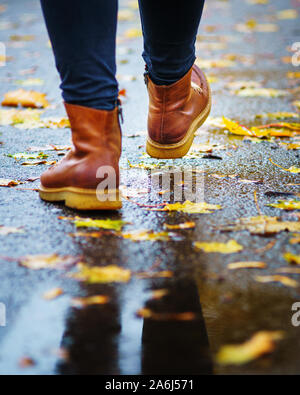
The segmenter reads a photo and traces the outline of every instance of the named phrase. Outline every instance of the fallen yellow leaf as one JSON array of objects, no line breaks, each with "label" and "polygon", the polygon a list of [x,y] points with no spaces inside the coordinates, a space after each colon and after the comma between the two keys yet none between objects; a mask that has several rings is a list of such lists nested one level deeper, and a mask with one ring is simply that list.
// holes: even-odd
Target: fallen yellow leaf
[{"label": "fallen yellow leaf", "polygon": [[270,331],[262,331],[257,333],[248,341],[242,344],[236,345],[231,345],[223,346],[218,353],[216,358],[218,363],[224,365],[242,365],[250,362],[266,354],[268,354],[274,351],[276,342],[284,338],[283,332],[277,331],[272,332]]},{"label": "fallen yellow leaf", "polygon": [[108,303],[109,299],[109,297],[104,295],[96,295],[94,296],[82,298],[73,298],[71,302],[72,306],[75,307],[81,308],[92,305],[100,305]]},{"label": "fallen yellow leaf", "polygon": [[213,252],[226,254],[239,252],[239,251],[243,250],[243,247],[234,240],[230,240],[226,243],[212,242],[195,242],[194,245],[196,249],[203,250],[204,252],[211,253],[215,253]]},{"label": "fallen yellow leaf", "polygon": [[56,268],[63,268],[71,266],[78,262],[78,258],[71,256],[60,256],[56,254],[44,254],[40,255],[29,255],[24,257],[20,259],[20,265],[28,268],[34,270],[44,269],[49,268],[49,269]]},{"label": "fallen yellow leaf", "polygon": [[230,270],[243,269],[243,268],[248,269],[263,269],[267,267],[266,263],[253,261],[254,262],[237,262],[231,263],[228,265],[228,269]]},{"label": "fallen yellow leaf", "polygon": [[20,105],[24,107],[37,108],[46,108],[50,105],[46,98],[45,94],[34,91],[28,91],[21,89],[9,92],[5,94],[4,99],[2,103],[3,106],[8,106],[17,107]]},{"label": "fallen yellow leaf", "polygon": [[85,281],[92,284],[97,283],[123,282],[128,282],[131,277],[131,271],[127,269],[124,269],[115,265],[110,265],[103,267],[90,267],[85,264],[81,263],[78,265],[79,273],[71,274],[70,277],[77,279],[81,281]]},{"label": "fallen yellow leaf", "polygon": [[296,255],[288,252],[284,254],[284,259],[290,263],[291,264],[293,264],[300,265],[300,255]]},{"label": "fallen yellow leaf", "polygon": [[60,288],[55,288],[48,291],[43,294],[43,299],[47,300],[51,300],[56,299],[56,298],[64,293],[62,289]]},{"label": "fallen yellow leaf", "polygon": [[300,287],[299,286],[298,282],[294,280],[284,276],[276,275],[272,275],[274,276],[256,276],[255,279],[257,282],[264,283],[270,283],[277,282],[289,287],[296,288]]}]

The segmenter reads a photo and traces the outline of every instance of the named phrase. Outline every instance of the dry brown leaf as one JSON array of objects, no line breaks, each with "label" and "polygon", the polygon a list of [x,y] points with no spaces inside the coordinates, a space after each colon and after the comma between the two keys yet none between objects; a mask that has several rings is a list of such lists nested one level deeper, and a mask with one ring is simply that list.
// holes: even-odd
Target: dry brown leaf
[{"label": "dry brown leaf", "polygon": [[5,94],[4,99],[2,103],[3,106],[7,106],[18,107],[19,105],[23,107],[36,108],[46,108],[50,105],[46,98],[46,94],[41,93],[34,91],[28,91],[21,89],[9,92]]},{"label": "dry brown leaf", "polygon": [[270,331],[262,331],[257,333],[248,341],[242,344],[234,345],[227,345],[222,347],[216,357],[218,363],[222,365],[242,365],[250,362],[266,354],[272,353],[275,349],[276,342],[284,338],[283,332],[277,331],[272,332]]}]

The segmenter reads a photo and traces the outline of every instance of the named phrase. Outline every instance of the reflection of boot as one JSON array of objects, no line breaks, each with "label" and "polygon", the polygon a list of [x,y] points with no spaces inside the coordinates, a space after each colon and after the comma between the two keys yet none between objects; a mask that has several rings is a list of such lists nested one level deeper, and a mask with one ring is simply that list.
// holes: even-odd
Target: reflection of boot
[{"label": "reflection of boot", "polygon": [[[96,210],[119,209],[122,205],[119,195],[119,160],[121,152],[121,131],[118,116],[118,107],[111,111],[99,110],[72,104],[64,104],[70,121],[72,132],[73,147],[65,157],[56,165],[45,172],[41,177],[40,197],[47,201],[64,201],[66,206],[73,208],[87,210]],[[99,183],[103,182],[99,191]]]},{"label": "reflection of boot", "polygon": [[[158,300],[150,300],[146,305],[151,311],[157,314],[156,318],[145,318],[144,321],[142,341],[143,341],[142,368],[142,374],[147,375],[163,374],[172,375],[212,374],[213,370],[212,358],[210,353],[208,339],[197,287],[193,281],[187,280],[177,282],[162,287],[168,291],[167,295]],[[187,320],[176,320],[176,314],[188,313],[194,314],[194,318]],[[171,313],[174,318],[170,318]]]},{"label": "reflection of boot", "polygon": [[196,130],[202,125],[208,116],[211,108],[211,95],[209,85],[203,72],[195,65],[194,65],[186,75],[174,84],[167,86],[160,86],[154,84],[146,73],[146,82],[148,86],[149,100],[148,134],[147,147],[148,154],[156,158],[164,158],[166,159],[183,157],[188,151],[192,144]]}]

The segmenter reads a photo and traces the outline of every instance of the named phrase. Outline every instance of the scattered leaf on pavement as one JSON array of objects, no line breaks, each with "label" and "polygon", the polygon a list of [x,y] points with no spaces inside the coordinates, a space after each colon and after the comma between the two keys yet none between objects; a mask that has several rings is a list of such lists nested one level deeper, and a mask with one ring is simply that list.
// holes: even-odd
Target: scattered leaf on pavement
[{"label": "scattered leaf on pavement", "polygon": [[95,295],[95,296],[80,298],[73,298],[71,301],[71,303],[73,307],[82,308],[87,307],[85,306],[98,305],[107,304],[109,300],[109,297],[104,295]]},{"label": "scattered leaf on pavement", "polygon": [[248,341],[242,344],[232,345],[227,345],[222,347],[217,355],[217,362],[222,365],[242,365],[250,362],[257,359],[262,356],[270,353],[274,351],[275,349],[276,342],[284,338],[283,332],[275,331],[277,332],[266,331],[262,331],[257,333]]},{"label": "scattered leaf on pavement", "polygon": [[194,245],[196,249],[203,250],[204,252],[211,253],[215,253],[213,252],[227,254],[231,253],[235,253],[243,250],[243,246],[242,246],[234,240],[230,240],[226,243],[212,242],[194,242]]},{"label": "scattered leaf on pavement", "polygon": [[277,217],[257,216],[258,217],[241,218],[237,220],[232,224],[227,225],[218,227],[221,231],[227,232],[230,231],[239,231],[248,230],[251,234],[266,235],[277,233],[284,231],[296,232],[300,232],[300,223],[295,221],[279,221]]},{"label": "scattered leaf on pavement", "polygon": [[266,263],[262,262],[255,261],[251,262],[236,262],[228,264],[228,268],[229,270],[244,269],[264,269],[267,267]]},{"label": "scattered leaf on pavement", "polygon": [[20,265],[28,268],[34,270],[45,269],[49,269],[56,268],[54,269],[66,268],[75,265],[78,261],[79,257],[67,256],[60,256],[56,254],[44,254],[40,255],[30,255],[23,257],[19,259]]},{"label": "scattered leaf on pavement", "polygon": [[62,295],[64,292],[62,288],[55,288],[48,291],[43,294],[43,299],[48,300],[53,300]]},{"label": "scattered leaf on pavement", "polygon": [[33,91],[28,91],[21,89],[9,92],[5,94],[4,99],[2,103],[3,106],[7,106],[18,107],[19,105],[23,107],[36,108],[46,108],[50,105],[46,98],[45,94]]},{"label": "scattered leaf on pavement", "polygon": [[71,274],[70,277],[92,284],[97,283],[123,282],[128,282],[131,277],[131,271],[127,269],[124,269],[115,265],[110,265],[103,267],[90,267],[85,264],[81,263],[78,264],[79,272],[74,274]]},{"label": "scattered leaf on pavement", "polygon": [[255,279],[257,282],[264,283],[272,283],[277,282],[288,287],[297,288],[299,287],[299,283],[296,281],[292,279],[285,276],[277,275],[271,275],[269,276],[256,276]]},{"label": "scattered leaf on pavement", "polygon": [[300,265],[300,255],[296,255],[288,252],[284,254],[284,259],[291,264],[293,264]]},{"label": "scattered leaf on pavement", "polygon": [[137,316],[145,319],[149,319],[157,321],[191,321],[195,319],[196,317],[195,313],[191,312],[173,313],[169,313],[161,312],[157,313],[147,308],[143,308],[137,311]]}]

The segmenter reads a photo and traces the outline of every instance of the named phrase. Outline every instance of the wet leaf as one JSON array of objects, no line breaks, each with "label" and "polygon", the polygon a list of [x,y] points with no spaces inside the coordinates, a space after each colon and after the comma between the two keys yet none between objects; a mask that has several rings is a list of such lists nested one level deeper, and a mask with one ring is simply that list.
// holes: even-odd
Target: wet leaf
[{"label": "wet leaf", "polygon": [[296,72],[298,71],[294,72],[287,72],[286,76],[288,77],[286,78],[292,79],[296,79],[300,78],[300,72]]},{"label": "wet leaf", "polygon": [[276,269],[277,274],[278,273],[287,274],[300,274],[300,268],[294,268],[288,267],[286,268],[280,268]]},{"label": "wet leaf", "polygon": [[272,283],[276,282],[280,283],[285,286],[294,288],[298,288],[299,286],[298,282],[285,276],[277,275],[269,276],[256,276],[255,279],[257,282],[264,283]]},{"label": "wet leaf", "polygon": [[134,12],[128,9],[120,9],[118,12],[118,20],[121,22],[125,21],[129,21],[133,20],[135,16]]},{"label": "wet leaf", "polygon": [[186,222],[184,223],[183,223],[175,225],[164,224],[164,228],[171,230],[184,229],[191,229],[195,228],[196,225],[195,222]]},{"label": "wet leaf", "polygon": [[74,217],[76,218],[72,219],[76,227],[88,227],[97,228],[108,229],[118,231],[120,231],[127,222],[120,220],[114,220],[108,219],[102,220],[87,218]]},{"label": "wet leaf", "polygon": [[173,272],[169,271],[161,271],[157,272],[140,272],[136,274],[136,277],[141,279],[158,278],[171,278],[174,276]]},{"label": "wet leaf", "polygon": [[289,242],[291,243],[289,244],[300,244],[300,236],[296,236],[292,238],[291,238]]},{"label": "wet leaf", "polygon": [[245,33],[257,32],[264,33],[273,33],[277,31],[278,31],[279,27],[275,24],[270,23],[266,23],[262,24],[263,23],[257,23],[254,19],[250,19],[245,23],[240,23],[235,26],[235,28],[238,32]]},{"label": "wet leaf", "polygon": [[266,263],[253,261],[254,262],[237,262],[231,263],[228,265],[228,269],[230,270],[243,269],[263,269],[267,268],[267,267]]},{"label": "wet leaf", "polygon": [[300,223],[295,221],[279,221],[277,217],[257,216],[258,217],[241,218],[235,221],[234,223],[223,226],[218,227],[219,230],[227,232],[248,230],[251,234],[266,235],[278,233],[284,231],[296,232],[300,232]]},{"label": "wet leaf", "polygon": [[4,99],[2,103],[3,106],[9,106],[18,107],[19,105],[23,107],[38,108],[46,108],[50,105],[46,98],[46,94],[41,93],[34,91],[28,91],[21,89],[9,92],[5,94]]},{"label": "wet leaf", "polygon": [[289,168],[285,168],[273,162],[271,158],[269,158],[269,161],[274,165],[286,171],[297,174],[300,173],[300,168],[295,167],[297,166],[292,166]]},{"label": "wet leaf", "polygon": [[0,179],[0,187],[12,187],[16,186],[20,184],[22,184],[22,182],[17,180],[7,179]]},{"label": "wet leaf", "polygon": [[216,357],[218,363],[222,365],[243,365],[255,360],[264,355],[272,352],[275,350],[276,342],[284,338],[283,332],[277,331],[272,332],[270,331],[262,331],[257,333],[248,341],[242,344],[232,345],[227,345],[222,347]]},{"label": "wet leaf", "polygon": [[284,254],[284,259],[291,264],[293,264],[300,265],[300,255],[296,255],[288,252]]},{"label": "wet leaf", "polygon": [[43,254],[39,255],[29,255],[24,257],[19,260],[20,265],[33,270],[48,269],[63,269],[75,265],[78,261],[79,257],[67,256],[60,256],[56,254]]},{"label": "wet leaf", "polygon": [[261,84],[259,82],[255,81],[235,81],[227,83],[226,82],[225,88],[227,88],[231,90],[239,90],[249,88],[260,88],[261,86]]},{"label": "wet leaf", "polygon": [[279,200],[278,203],[269,204],[265,205],[268,206],[276,208],[283,210],[299,210],[300,208],[300,201],[294,200]]},{"label": "wet leaf", "polygon": [[165,207],[160,211],[175,211],[182,212],[190,214],[203,214],[212,213],[216,210],[219,210],[223,208],[219,205],[209,204],[204,202],[194,203],[189,201],[185,201],[183,204],[179,203],[170,204],[166,204]]},{"label": "wet leaf", "polygon": [[28,357],[22,357],[19,362],[20,369],[21,367],[22,369],[32,367],[36,365],[36,363],[32,358]]},{"label": "wet leaf", "polygon": [[82,308],[93,305],[100,305],[107,304],[109,301],[109,297],[104,295],[96,295],[94,296],[82,298],[73,298],[71,301],[71,303],[73,307]]},{"label": "wet leaf", "polygon": [[19,233],[24,233],[24,230],[22,228],[18,227],[9,227],[1,225],[0,226],[0,236],[5,236],[10,234]]},{"label": "wet leaf", "polygon": [[137,230],[132,232],[122,233],[121,236],[125,239],[130,239],[130,240],[135,242],[144,241],[152,241],[150,242],[159,241],[170,241],[172,236],[173,235],[168,232],[158,232],[156,233],[150,230]]},{"label": "wet leaf", "polygon": [[289,95],[289,92],[287,91],[270,88],[245,88],[247,89],[243,89],[235,91],[236,96],[247,97],[257,97],[274,98],[281,97]]},{"label": "wet leaf", "polygon": [[36,154],[30,153],[31,154],[25,153],[8,154],[7,156],[10,157],[14,158],[15,160],[24,159],[44,159],[48,158],[49,155],[47,154],[42,153],[44,152],[40,152]]},{"label": "wet leaf", "polygon": [[243,246],[242,246],[234,240],[230,240],[226,243],[212,242],[194,242],[194,245],[196,249],[201,250],[207,253],[224,253],[222,254],[236,253],[243,250]]},{"label": "wet leaf", "polygon": [[53,300],[57,298],[63,294],[64,292],[62,288],[55,288],[48,291],[43,294],[43,299],[48,300]]},{"label": "wet leaf", "polygon": [[157,313],[155,312],[150,309],[146,308],[141,309],[137,311],[137,316],[145,319],[149,319],[157,321],[191,321],[195,319],[196,317],[195,313],[191,312],[173,313],[161,313],[163,312]]},{"label": "wet leaf", "polygon": [[39,86],[44,84],[44,81],[39,78],[30,78],[26,80],[17,80],[16,79],[15,84],[20,85],[24,87],[31,86]]},{"label": "wet leaf", "polygon": [[40,120],[40,116],[42,112],[41,110],[31,109],[22,110],[18,109],[1,109],[0,112],[0,125],[16,125],[22,123],[26,123],[30,124],[38,122]]},{"label": "wet leaf", "polygon": [[234,61],[226,59],[201,59],[197,58],[195,63],[196,63],[197,66],[202,69],[221,68],[231,68],[235,66],[236,64]]},{"label": "wet leaf", "polygon": [[260,119],[265,118],[272,120],[286,119],[291,118],[300,118],[300,116],[298,113],[286,112],[277,112],[273,113],[269,113],[257,114],[255,117],[256,119]]},{"label": "wet leaf", "polygon": [[293,9],[285,9],[287,10],[282,10],[278,12],[277,13],[277,18],[281,20],[282,19],[296,19],[298,17],[298,13],[297,10]]},{"label": "wet leaf", "polygon": [[103,267],[90,267],[85,264],[81,263],[78,265],[79,273],[71,274],[70,277],[92,284],[99,283],[124,282],[128,282],[131,277],[131,271],[127,269],[124,269],[115,265],[110,265]]},{"label": "wet leaf", "polygon": [[130,28],[132,29],[128,29],[125,33],[125,37],[129,39],[132,39],[142,37],[143,33],[142,35],[142,30],[140,29],[134,28]]}]

